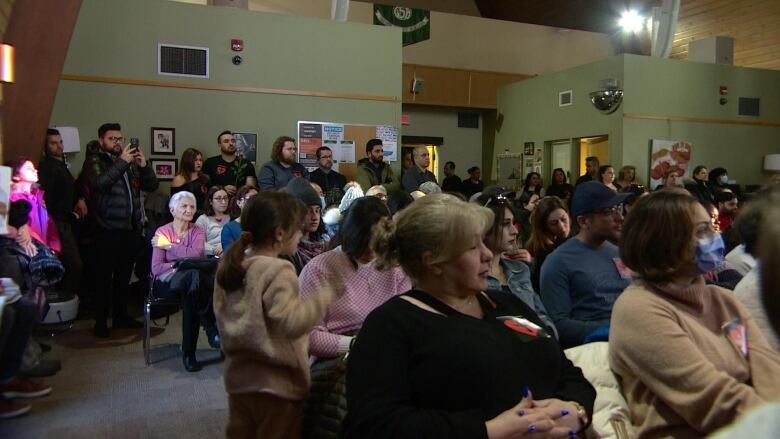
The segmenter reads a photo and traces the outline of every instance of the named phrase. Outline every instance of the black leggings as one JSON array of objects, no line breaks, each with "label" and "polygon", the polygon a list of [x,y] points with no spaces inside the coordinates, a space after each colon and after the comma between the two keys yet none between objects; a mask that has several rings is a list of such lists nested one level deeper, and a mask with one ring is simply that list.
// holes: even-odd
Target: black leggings
[{"label": "black leggings", "polygon": [[214,281],[214,275],[197,269],[177,270],[167,282],[156,280],[154,286],[157,297],[175,299],[180,299],[183,313],[182,326],[182,350],[186,355],[196,351],[202,310],[209,309],[208,305],[211,301]]}]

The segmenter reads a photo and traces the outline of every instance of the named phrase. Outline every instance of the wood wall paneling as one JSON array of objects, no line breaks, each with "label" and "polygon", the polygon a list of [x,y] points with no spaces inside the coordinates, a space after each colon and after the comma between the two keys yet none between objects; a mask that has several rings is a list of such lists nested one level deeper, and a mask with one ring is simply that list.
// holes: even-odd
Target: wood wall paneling
[{"label": "wood wall paneling", "polygon": [[712,36],[728,36],[734,38],[734,65],[739,66],[780,70],[780,1],[776,0],[682,0],[671,58],[687,59],[689,42]]},{"label": "wood wall paneling", "polygon": [[4,37],[4,41],[15,46],[15,83],[4,85],[3,120],[3,160],[21,156],[38,158],[45,139],[45,131],[49,122],[57,89],[72,33],[76,22],[81,4],[81,0],[37,0],[15,2]]},{"label": "wood wall paneling", "polygon": [[[408,64],[404,64],[402,69],[403,75],[403,103],[466,108],[495,109],[497,104],[497,89],[504,85],[533,77],[533,75],[528,75],[470,70]],[[415,94],[411,93],[411,84],[415,76],[425,81],[423,89],[420,93]]]}]

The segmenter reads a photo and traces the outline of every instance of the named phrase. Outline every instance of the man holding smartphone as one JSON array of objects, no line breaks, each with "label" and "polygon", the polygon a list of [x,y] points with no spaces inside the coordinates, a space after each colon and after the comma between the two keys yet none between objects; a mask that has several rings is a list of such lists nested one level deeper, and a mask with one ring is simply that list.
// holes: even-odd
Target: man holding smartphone
[{"label": "man holding smartphone", "polygon": [[107,322],[109,310],[112,308],[112,328],[140,328],[142,324],[128,316],[127,309],[128,285],[142,230],[141,220],[143,207],[139,192],[157,190],[158,182],[135,138],[131,143],[125,144],[119,123],[106,123],[99,128],[97,141],[90,142],[87,147],[87,153],[79,180],[88,205],[88,221],[95,242],[92,272],[95,280],[95,337],[110,337]]}]

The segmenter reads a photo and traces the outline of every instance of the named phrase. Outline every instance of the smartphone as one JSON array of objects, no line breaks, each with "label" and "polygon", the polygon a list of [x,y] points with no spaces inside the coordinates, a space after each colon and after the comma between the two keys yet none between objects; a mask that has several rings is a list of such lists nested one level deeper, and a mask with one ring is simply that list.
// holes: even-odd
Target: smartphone
[{"label": "smartphone", "polygon": [[137,151],[139,148],[139,139],[134,137],[130,139],[130,142],[131,148]]}]

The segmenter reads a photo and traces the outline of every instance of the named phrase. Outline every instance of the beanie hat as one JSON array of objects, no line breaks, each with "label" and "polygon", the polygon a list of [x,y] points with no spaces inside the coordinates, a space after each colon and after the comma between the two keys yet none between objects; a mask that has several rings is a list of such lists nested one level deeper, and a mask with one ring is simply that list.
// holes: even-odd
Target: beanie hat
[{"label": "beanie hat", "polygon": [[18,229],[27,224],[29,220],[29,215],[32,208],[31,204],[28,201],[21,199],[10,203],[10,208],[8,212],[8,224]]},{"label": "beanie hat", "polygon": [[362,188],[358,186],[350,186],[347,190],[339,205],[339,210],[342,214],[348,209],[352,202],[358,198],[363,197],[364,195]]},{"label": "beanie hat", "polygon": [[322,206],[321,200],[317,193],[311,185],[310,181],[305,178],[300,177],[298,178],[294,178],[290,180],[285,188],[285,191],[302,201],[307,206]]}]

